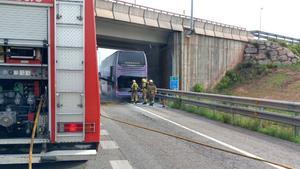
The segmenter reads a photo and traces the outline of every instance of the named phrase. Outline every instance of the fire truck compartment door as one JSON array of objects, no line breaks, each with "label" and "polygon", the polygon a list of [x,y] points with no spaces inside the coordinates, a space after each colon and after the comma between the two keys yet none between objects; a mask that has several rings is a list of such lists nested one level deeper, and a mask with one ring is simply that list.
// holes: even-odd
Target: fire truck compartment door
[{"label": "fire truck compartment door", "polygon": [[0,24],[0,45],[6,43],[11,46],[42,46],[44,41],[48,39],[48,12],[49,8],[46,7],[23,5],[0,4],[0,17],[1,15]]}]

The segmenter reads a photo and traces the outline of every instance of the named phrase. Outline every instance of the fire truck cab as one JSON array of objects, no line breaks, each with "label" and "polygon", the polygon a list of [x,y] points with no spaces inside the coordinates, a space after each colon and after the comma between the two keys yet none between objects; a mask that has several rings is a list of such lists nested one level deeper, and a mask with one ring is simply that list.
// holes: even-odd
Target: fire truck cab
[{"label": "fire truck cab", "polygon": [[28,162],[28,154],[32,131],[38,108],[39,102],[45,99],[45,103],[42,107],[37,125],[37,129],[34,141],[33,162],[38,163],[46,161],[56,161],[87,160],[95,157],[100,138],[100,102],[97,65],[94,5],[93,0],[0,0],[0,128],[0,164],[19,164]]}]

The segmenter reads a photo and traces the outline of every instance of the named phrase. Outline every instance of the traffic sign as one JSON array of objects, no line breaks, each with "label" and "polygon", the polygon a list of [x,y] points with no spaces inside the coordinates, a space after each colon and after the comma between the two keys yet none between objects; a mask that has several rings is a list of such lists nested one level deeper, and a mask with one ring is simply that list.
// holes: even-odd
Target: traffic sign
[{"label": "traffic sign", "polygon": [[173,90],[179,90],[179,78],[176,76],[170,76],[170,89]]}]

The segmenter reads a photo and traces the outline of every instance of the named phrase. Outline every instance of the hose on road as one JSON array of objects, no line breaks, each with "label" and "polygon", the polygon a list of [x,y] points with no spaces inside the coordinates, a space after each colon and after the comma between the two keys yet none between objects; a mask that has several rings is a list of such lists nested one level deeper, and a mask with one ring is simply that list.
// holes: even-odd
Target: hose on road
[{"label": "hose on road", "polygon": [[294,168],[287,165],[278,163],[263,159],[246,155],[242,154],[232,151],[216,147],[206,144],[187,138],[173,134],[172,134],[154,129],[142,126],[137,124],[133,124],[128,122],[117,119],[104,115],[101,114],[101,117],[114,121],[120,123],[137,128],[149,131],[171,137],[185,141],[199,145],[216,150],[235,155],[250,159],[267,163],[278,166],[284,168],[288,169],[292,169]]}]

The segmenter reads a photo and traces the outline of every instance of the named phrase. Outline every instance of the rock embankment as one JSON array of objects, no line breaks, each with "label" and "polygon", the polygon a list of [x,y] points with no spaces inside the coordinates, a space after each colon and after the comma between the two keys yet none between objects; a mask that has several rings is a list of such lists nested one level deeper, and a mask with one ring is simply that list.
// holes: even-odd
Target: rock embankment
[{"label": "rock embankment", "polygon": [[244,58],[245,62],[249,62],[261,64],[275,64],[279,65],[282,64],[286,65],[295,64],[299,62],[300,62],[300,58],[292,52],[287,48],[281,46],[277,43],[276,42],[264,41],[253,41],[249,43],[246,46],[244,53]]}]

